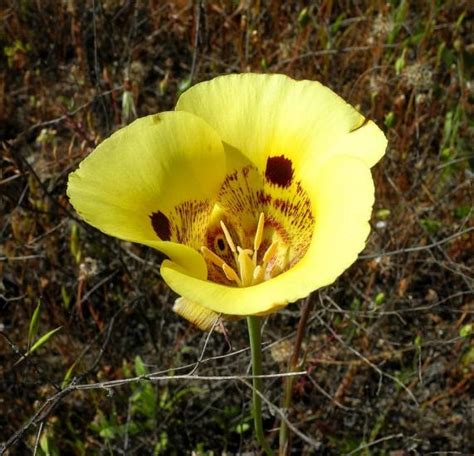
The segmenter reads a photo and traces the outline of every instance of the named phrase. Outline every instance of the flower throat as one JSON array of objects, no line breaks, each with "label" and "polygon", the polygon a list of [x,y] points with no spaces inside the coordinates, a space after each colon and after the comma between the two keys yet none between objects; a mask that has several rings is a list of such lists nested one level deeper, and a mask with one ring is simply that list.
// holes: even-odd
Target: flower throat
[{"label": "flower throat", "polygon": [[222,220],[219,222],[226,241],[233,255],[235,267],[229,265],[221,257],[204,245],[200,249],[205,259],[220,268],[221,268],[227,279],[234,283],[240,287],[247,287],[258,284],[275,276],[282,272],[285,269],[277,266],[267,271],[268,267],[276,257],[278,250],[278,241],[273,241],[264,253],[260,263],[258,260],[258,251],[262,243],[265,221],[264,212],[260,213],[253,243],[253,249],[236,246],[228,229]]}]

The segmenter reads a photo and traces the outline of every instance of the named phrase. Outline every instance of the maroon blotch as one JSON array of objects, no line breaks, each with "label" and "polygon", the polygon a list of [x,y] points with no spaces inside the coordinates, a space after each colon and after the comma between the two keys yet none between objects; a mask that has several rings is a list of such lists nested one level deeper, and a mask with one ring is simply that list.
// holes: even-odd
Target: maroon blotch
[{"label": "maroon blotch", "polygon": [[160,211],[156,211],[150,215],[151,223],[154,230],[161,240],[168,241],[171,237],[171,228],[170,221],[166,215]]},{"label": "maroon blotch", "polygon": [[265,176],[268,181],[276,185],[284,188],[290,186],[293,178],[293,173],[294,173],[291,160],[282,155],[281,156],[269,157],[266,165]]}]

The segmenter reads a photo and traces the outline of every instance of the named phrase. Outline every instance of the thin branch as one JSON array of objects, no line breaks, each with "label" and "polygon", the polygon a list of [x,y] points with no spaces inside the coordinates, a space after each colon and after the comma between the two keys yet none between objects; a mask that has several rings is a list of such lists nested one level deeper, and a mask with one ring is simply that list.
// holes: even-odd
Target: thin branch
[{"label": "thin branch", "polygon": [[191,84],[194,78],[196,70],[197,64],[198,53],[200,32],[201,26],[201,12],[202,14],[204,0],[197,0],[196,7],[195,6],[196,13],[195,30],[193,46],[193,55],[190,73],[189,78],[189,83]]},{"label": "thin branch", "polygon": [[474,230],[474,227],[470,227],[455,234],[436,242],[422,246],[409,247],[392,251],[386,252],[382,252],[375,254],[363,255],[359,255],[358,259],[372,259],[381,257],[388,256],[396,255],[404,253],[415,252],[432,249],[432,248],[437,247]]},{"label": "thin branch", "polygon": [[354,454],[360,451],[368,448],[378,444],[385,441],[390,440],[397,438],[402,438],[405,436],[401,433],[397,434],[395,434],[383,437],[373,441],[367,444],[364,444],[353,450],[349,453],[346,454],[346,456],[349,456]]},{"label": "thin branch", "polygon": [[368,365],[374,369],[381,377],[386,377],[390,379],[400,386],[404,390],[405,390],[410,397],[415,403],[418,407],[419,404],[416,398],[409,388],[402,382],[397,378],[391,375],[384,372],[367,358],[358,351],[349,345],[345,343],[341,337],[320,317],[318,317],[321,324],[326,327],[333,337],[345,347],[349,350],[355,354],[361,359]]},{"label": "thin branch", "polygon": [[[4,454],[7,450],[21,439],[30,427],[39,423],[48,417],[61,401],[67,396],[76,391],[80,391],[96,389],[101,389],[108,390],[125,385],[144,381],[157,382],[166,382],[179,380],[196,381],[215,381],[217,382],[238,380],[250,385],[246,380],[251,380],[256,377],[264,379],[285,378],[283,377],[306,375],[307,371],[301,371],[290,373],[280,373],[261,375],[257,376],[247,375],[206,376],[200,375],[175,375],[171,376],[167,375],[157,375],[154,373],[128,378],[88,384],[72,384],[57,393],[46,400],[26,423],[5,442],[0,448],[0,456]],[[293,428],[289,426],[293,431],[299,435]]]},{"label": "thin branch", "polygon": [[42,421],[39,426],[37,434],[33,451],[33,456],[36,456],[41,436],[44,426],[44,421]]},{"label": "thin branch", "polygon": [[[310,437],[304,434],[289,421],[284,411],[279,407],[274,404],[270,401],[259,391],[256,392],[261,398],[274,413],[278,414],[281,419],[295,435],[299,436],[302,440],[309,444],[312,448],[316,449],[320,448],[321,444]],[[244,376],[238,379],[243,383],[250,388],[253,386],[247,381]],[[291,372],[287,374],[281,374],[278,376],[290,376]],[[265,376],[258,376],[261,377],[267,377]]]},{"label": "thin branch", "polygon": [[194,375],[204,358],[205,352],[208,344],[217,324],[219,323],[220,317],[220,316],[217,317],[213,323],[211,329],[207,335],[202,349],[199,357],[193,368],[188,375]]}]

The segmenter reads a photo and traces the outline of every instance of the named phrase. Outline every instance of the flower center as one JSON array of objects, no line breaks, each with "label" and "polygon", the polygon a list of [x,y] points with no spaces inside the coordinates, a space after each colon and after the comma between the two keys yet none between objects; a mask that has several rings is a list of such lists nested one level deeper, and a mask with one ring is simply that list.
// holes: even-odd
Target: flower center
[{"label": "flower center", "polygon": [[224,222],[220,221],[221,228],[226,241],[233,255],[235,265],[233,267],[224,261],[221,257],[204,245],[200,249],[205,259],[222,269],[228,280],[235,283],[240,287],[247,287],[258,284],[275,276],[284,270],[284,268],[278,267],[271,267],[277,254],[279,245],[278,241],[273,241],[267,249],[259,261],[258,251],[262,243],[264,231],[265,219],[263,212],[260,214],[253,242],[253,249],[237,246]]}]

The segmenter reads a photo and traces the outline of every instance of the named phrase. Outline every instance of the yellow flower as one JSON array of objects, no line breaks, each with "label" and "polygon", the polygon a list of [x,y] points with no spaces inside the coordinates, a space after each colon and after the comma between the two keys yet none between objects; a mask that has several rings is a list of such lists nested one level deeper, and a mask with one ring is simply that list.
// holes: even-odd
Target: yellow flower
[{"label": "yellow flower", "polygon": [[194,86],[181,96],[174,111],[141,118],[115,133],[96,148],[69,177],[68,194],[72,205],[87,222],[104,232],[122,239],[144,244],[163,252],[168,258],[161,266],[162,277],[181,298],[177,299],[174,310],[203,329],[209,329],[220,314],[235,316],[267,314],[308,295],[311,291],[331,283],[354,262],[365,244],[374,197],[374,189],[370,169],[384,154],[387,142],[382,131],[329,89],[317,82],[297,81],[283,75],[240,74],[224,76]]}]

